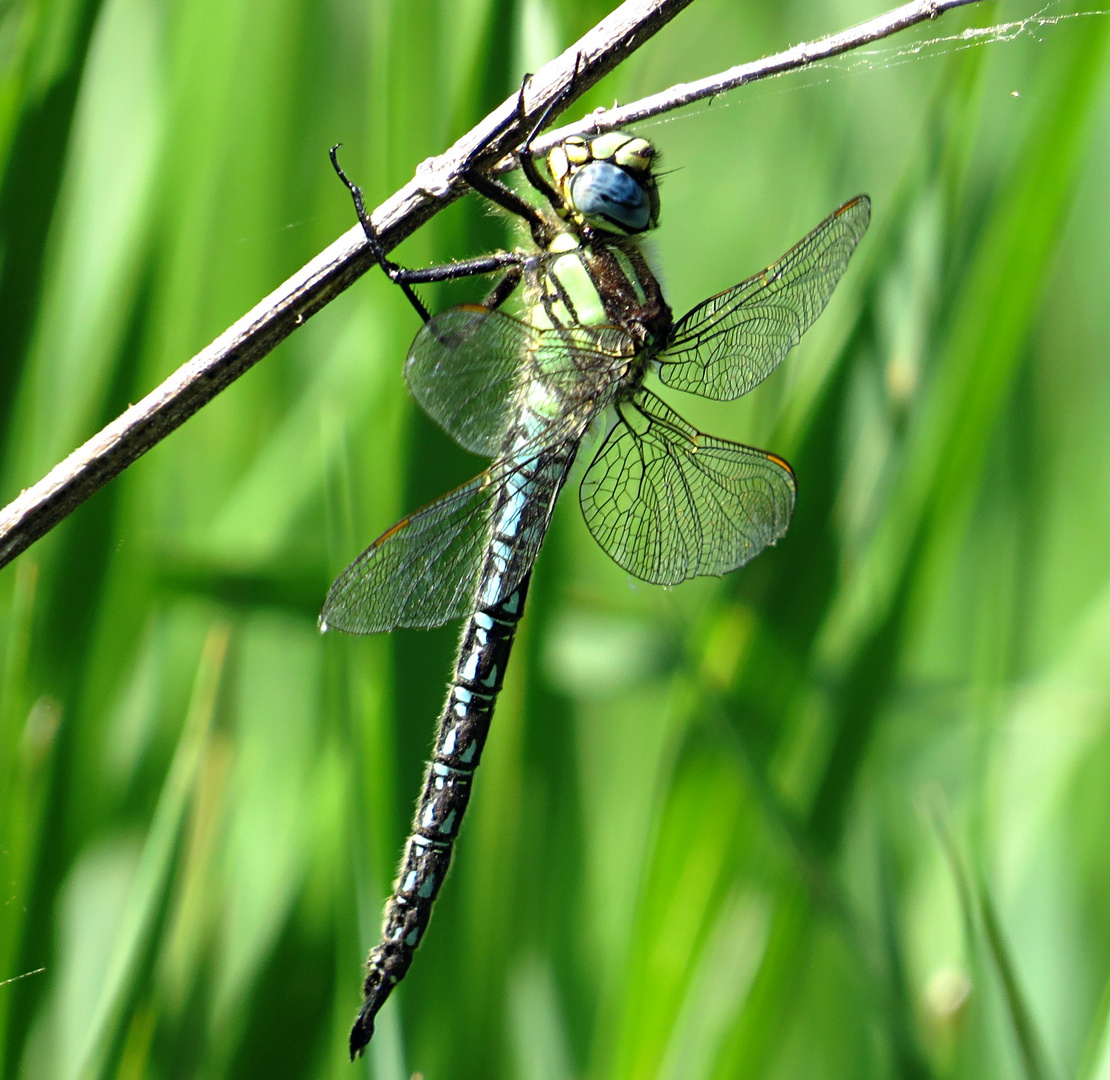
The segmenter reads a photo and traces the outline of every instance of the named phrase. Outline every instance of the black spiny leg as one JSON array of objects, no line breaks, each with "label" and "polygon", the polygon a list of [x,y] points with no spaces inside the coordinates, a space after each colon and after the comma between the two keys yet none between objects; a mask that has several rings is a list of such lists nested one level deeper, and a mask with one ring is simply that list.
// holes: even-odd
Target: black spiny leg
[{"label": "black spiny leg", "polygon": [[[532,144],[541,131],[546,127],[556,113],[561,111],[574,91],[581,72],[582,53],[576,53],[575,65],[571,78],[563,90],[545,109],[522,144],[517,154],[523,173],[531,186],[545,197],[554,210],[558,213],[563,207],[563,200],[560,194],[541,174],[532,155]],[[518,101],[518,107],[523,113],[523,93],[532,76],[526,75],[521,86]]]},{"label": "black spiny leg", "polygon": [[376,231],[373,227],[365,210],[361,189],[347,177],[338,161],[337,152],[340,144],[336,144],[331,147],[329,154],[334,169],[351,194],[358,218],[371,251],[380,266],[390,279],[400,286],[410,303],[424,322],[430,321],[430,314],[410,285],[402,276],[403,268],[388,259],[381,245]]},{"label": "black spiny leg", "polygon": [[[461,174],[472,187],[486,198],[524,220],[529,226],[533,240],[538,247],[546,248],[551,238],[551,226],[542,213],[502,182],[468,165]],[[582,57],[580,52],[576,57],[575,67],[570,81],[564,89],[545,109],[533,126],[517,154],[523,172],[530,185],[542,194],[557,212],[563,205],[561,196],[544,178],[537,167],[531,153],[531,146],[536,137],[548,124],[553,116],[562,109],[575,88],[579,77]],[[532,78],[530,72],[523,77],[517,96],[517,117],[522,119],[525,115],[524,94]]]},{"label": "black spiny leg", "polygon": [[401,288],[410,303],[424,322],[430,321],[430,313],[412,288],[413,284],[439,282],[505,270],[505,275],[489,296],[497,301],[491,306],[500,306],[520,281],[524,256],[515,252],[498,252],[468,260],[417,270],[407,269],[388,259],[381,245],[379,237],[365,210],[361,189],[346,176],[337,159],[338,144],[330,149],[330,156],[334,169],[351,194],[357,214],[369,247],[377,262],[390,279]]},{"label": "black spiny leg", "polygon": [[[412,288],[413,284],[437,282],[505,270],[505,274],[485,299],[484,306],[494,310],[502,304],[520,283],[525,257],[518,253],[502,252],[418,271],[404,268],[388,258],[365,209],[361,189],[348,178],[338,162],[337,144],[330,149],[330,157],[335,171],[351,194],[359,221],[372,254],[390,280],[399,286],[423,322],[430,322],[431,314]],[[542,213],[506,185],[469,164],[459,174],[481,195],[526,222],[538,247],[545,249],[551,238],[551,226]],[[545,109],[533,126],[518,153],[522,169],[531,186],[540,192],[557,211],[562,205],[561,195],[542,177],[531,153],[532,143],[573,92],[580,74],[582,56],[578,53],[571,79],[566,87]],[[524,95],[532,76],[527,73],[522,80],[517,99],[517,118],[525,116]]]},{"label": "black spiny leg", "polygon": [[501,307],[520,283],[522,276],[522,269],[520,265],[510,267],[481,303],[488,310],[495,310]]}]

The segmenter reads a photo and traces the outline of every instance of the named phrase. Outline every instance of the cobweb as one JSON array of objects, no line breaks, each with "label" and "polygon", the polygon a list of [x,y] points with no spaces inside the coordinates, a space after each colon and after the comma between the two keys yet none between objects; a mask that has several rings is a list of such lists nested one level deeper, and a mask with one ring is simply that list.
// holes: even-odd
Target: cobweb
[{"label": "cobweb", "polygon": [[1044,42],[1050,32],[1068,23],[1109,16],[1110,9],[1067,10],[1069,0],[1052,0],[1023,18],[912,40],[913,30],[898,32],[879,43],[860,47],[828,59],[816,60],[805,66],[745,83],[680,109],[637,122],[637,127],[649,127],[678,121],[691,114],[711,109],[716,110],[751,101],[751,96],[791,94],[863,72],[879,72],[986,46],[1011,44],[1023,41]]}]

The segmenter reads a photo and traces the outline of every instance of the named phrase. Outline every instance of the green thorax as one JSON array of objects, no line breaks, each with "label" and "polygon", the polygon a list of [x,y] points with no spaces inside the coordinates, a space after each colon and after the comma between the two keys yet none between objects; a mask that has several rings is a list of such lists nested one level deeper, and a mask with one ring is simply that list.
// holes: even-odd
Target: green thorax
[{"label": "green thorax", "polygon": [[573,136],[554,147],[546,159],[559,199],[547,249],[528,266],[528,322],[540,329],[571,326],[618,326],[630,335],[638,352],[661,349],[671,328],[671,313],[655,277],[638,245],[637,236],[658,224],[658,193],[652,169],[657,155],[648,141],[619,131],[589,138]]}]

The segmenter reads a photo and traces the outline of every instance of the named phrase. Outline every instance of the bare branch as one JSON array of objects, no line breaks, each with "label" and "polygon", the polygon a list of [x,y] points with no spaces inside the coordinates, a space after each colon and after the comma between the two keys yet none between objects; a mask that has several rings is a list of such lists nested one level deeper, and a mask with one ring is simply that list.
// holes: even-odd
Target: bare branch
[{"label": "bare branch", "polygon": [[[0,567],[6,564],[244,373],[298,327],[375,264],[360,226],[355,225],[156,388],[69,456],[0,513]],[[561,98],[563,109],[650,38],[693,0],[628,0],[536,75],[527,87],[524,116],[517,116],[517,94],[506,100],[444,153],[421,164],[412,180],[375,210],[371,218],[387,252],[467,190],[459,175],[470,165],[497,165],[499,172],[516,164],[511,154],[528,129],[552,102]],[[571,131],[602,130],[654,116],[704,98],[850,50],[977,0],[917,0],[857,27],[690,84],[682,85],[619,109],[596,113],[537,142],[537,148],[547,147]]]},{"label": "bare branch", "polygon": [[622,128],[644,120],[721,94],[759,80],[796,70],[869,44],[922,22],[936,19],[948,10],[976,3],[981,0],[915,0],[849,29],[808,43],[802,43],[763,59],[736,66],[723,72],[692,83],[678,84],[658,93],[621,107],[596,112],[575,123],[550,131],[533,143],[536,153],[542,153],[571,134],[593,133]]}]

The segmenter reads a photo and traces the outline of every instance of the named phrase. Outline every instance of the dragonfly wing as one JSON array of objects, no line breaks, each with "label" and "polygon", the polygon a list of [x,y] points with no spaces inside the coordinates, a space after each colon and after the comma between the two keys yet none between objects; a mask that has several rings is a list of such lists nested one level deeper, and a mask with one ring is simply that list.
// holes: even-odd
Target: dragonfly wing
[{"label": "dragonfly wing", "polygon": [[[628,332],[612,327],[572,326],[541,331],[503,313],[476,306],[461,306],[444,311],[425,324],[414,341],[405,364],[406,379],[414,396],[427,413],[464,448],[491,457],[501,452],[504,435],[518,410],[524,384],[546,388],[567,412],[565,427],[568,433],[590,415],[599,393],[635,353]],[[550,441],[560,424],[552,420],[544,437]]]},{"label": "dragonfly wing", "polygon": [[502,437],[514,411],[522,368],[522,361],[532,344],[536,332],[527,325],[503,313],[475,305],[463,305],[439,313],[423,326],[414,340],[405,363],[405,376],[412,393],[425,412],[468,451],[492,457],[499,452]]},{"label": "dragonfly wing", "polygon": [[642,391],[632,400],[617,406],[618,419],[585,474],[579,495],[587,526],[601,547],[624,569],[640,579],[670,586],[696,576],[723,575],[747,562],[786,533],[796,497],[794,475],[787,462],[766,452],[701,434],[650,392]]},{"label": "dragonfly wing", "polygon": [[[352,633],[386,632],[399,627],[430,628],[470,614],[479,607],[492,606],[513,591],[531,567],[544,537],[553,506],[574,453],[558,446],[510,461],[500,460],[487,471],[401,521],[385,533],[347,567],[330,588],[320,618],[321,630],[337,629]],[[494,524],[502,534],[512,522],[512,544],[501,541],[493,551]],[[479,603],[479,584],[484,591]]]},{"label": "dragonfly wing", "polygon": [[668,386],[715,400],[732,400],[748,392],[771,373],[823,310],[870,221],[870,199],[862,194],[835,211],[772,266],[733,287],[699,304],[678,321],[668,347],[659,358],[661,380]]}]

